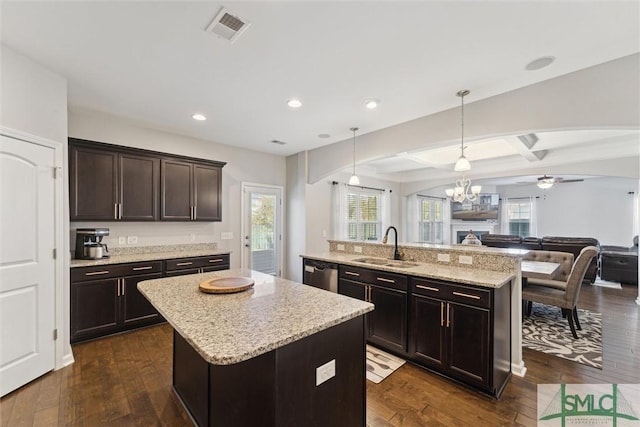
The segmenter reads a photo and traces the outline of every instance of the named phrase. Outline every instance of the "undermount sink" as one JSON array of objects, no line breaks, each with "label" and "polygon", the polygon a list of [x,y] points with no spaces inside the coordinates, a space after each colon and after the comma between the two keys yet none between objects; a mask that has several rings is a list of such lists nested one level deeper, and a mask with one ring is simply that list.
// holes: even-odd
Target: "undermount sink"
[{"label": "undermount sink", "polygon": [[396,260],[392,260],[381,258],[375,258],[368,257],[364,258],[359,258],[352,261],[359,262],[374,265],[384,266],[398,268],[409,268],[418,266],[419,264],[412,262]]}]

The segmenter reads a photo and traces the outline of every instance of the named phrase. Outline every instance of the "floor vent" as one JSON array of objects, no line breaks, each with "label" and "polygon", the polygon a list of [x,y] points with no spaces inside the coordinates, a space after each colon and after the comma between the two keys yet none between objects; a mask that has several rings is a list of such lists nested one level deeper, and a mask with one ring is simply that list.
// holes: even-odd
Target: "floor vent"
[{"label": "floor vent", "polygon": [[232,43],[250,26],[250,22],[238,16],[238,15],[223,7],[206,29],[206,31],[214,33],[220,38],[224,39]]}]

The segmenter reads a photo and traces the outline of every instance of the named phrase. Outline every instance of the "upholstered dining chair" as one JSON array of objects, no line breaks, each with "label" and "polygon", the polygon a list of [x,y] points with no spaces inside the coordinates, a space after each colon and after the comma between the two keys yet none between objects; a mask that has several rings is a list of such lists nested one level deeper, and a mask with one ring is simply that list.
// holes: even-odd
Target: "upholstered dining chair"
[{"label": "upholstered dining chair", "polygon": [[563,314],[568,320],[573,337],[577,340],[576,325],[578,330],[581,330],[577,312],[577,304],[582,282],[593,258],[597,255],[597,248],[594,246],[588,246],[582,249],[575,261],[566,282],[564,289],[559,289],[555,287],[541,286],[537,286],[533,285],[523,288],[522,296],[523,300],[528,301],[530,315],[530,303],[536,302],[561,308]]}]

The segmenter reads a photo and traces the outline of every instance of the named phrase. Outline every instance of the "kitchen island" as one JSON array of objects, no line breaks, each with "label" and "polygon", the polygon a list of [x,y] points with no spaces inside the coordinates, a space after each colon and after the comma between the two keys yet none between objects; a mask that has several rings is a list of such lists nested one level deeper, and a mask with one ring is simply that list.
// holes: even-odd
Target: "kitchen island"
[{"label": "kitchen island", "polygon": [[[374,309],[372,304],[245,269],[232,269],[218,272],[152,280],[139,283],[138,288],[174,328],[173,381],[174,390],[197,425],[244,426],[315,425],[320,426],[365,426],[365,344],[363,315]],[[251,277],[256,285],[248,291],[232,294],[205,294],[198,290],[199,282],[218,277]]]}]

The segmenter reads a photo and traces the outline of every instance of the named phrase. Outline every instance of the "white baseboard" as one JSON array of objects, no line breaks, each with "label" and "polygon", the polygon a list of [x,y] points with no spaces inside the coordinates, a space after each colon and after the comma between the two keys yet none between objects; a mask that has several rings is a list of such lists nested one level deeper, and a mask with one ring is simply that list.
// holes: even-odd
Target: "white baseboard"
[{"label": "white baseboard", "polygon": [[511,371],[512,369],[512,374],[520,377],[524,377],[526,373],[527,369],[524,364],[524,360],[518,364],[513,364],[512,362]]},{"label": "white baseboard", "polygon": [[70,365],[74,363],[75,361],[72,353],[69,353],[63,357],[63,367],[69,366]]}]

